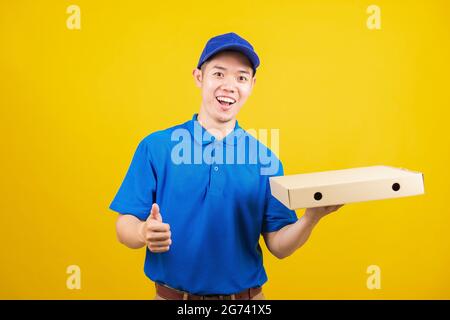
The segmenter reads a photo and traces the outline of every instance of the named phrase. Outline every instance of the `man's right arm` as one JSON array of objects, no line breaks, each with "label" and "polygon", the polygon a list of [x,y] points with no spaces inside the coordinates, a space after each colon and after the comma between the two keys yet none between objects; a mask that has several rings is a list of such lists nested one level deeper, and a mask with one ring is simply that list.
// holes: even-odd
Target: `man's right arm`
[{"label": "man's right arm", "polygon": [[116,229],[118,241],[128,247],[134,249],[143,248],[146,244],[142,231],[142,229],[145,225],[145,221],[141,221],[136,217],[132,215],[128,214],[119,214],[118,218],[116,222]]},{"label": "man's right arm", "polygon": [[119,215],[116,224],[117,237],[119,242],[130,248],[135,249],[141,248],[147,246],[150,251],[156,253],[160,253],[168,251],[172,242],[171,238],[170,225],[162,222],[162,217],[157,204],[153,204],[150,214],[145,222],[130,214]]}]

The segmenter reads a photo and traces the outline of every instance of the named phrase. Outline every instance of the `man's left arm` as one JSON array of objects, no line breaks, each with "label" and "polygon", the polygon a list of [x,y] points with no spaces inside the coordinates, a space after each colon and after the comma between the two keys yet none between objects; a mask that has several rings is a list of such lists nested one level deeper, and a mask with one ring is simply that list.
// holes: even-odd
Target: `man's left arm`
[{"label": "man's left arm", "polygon": [[289,224],[277,231],[266,233],[262,233],[267,247],[272,254],[278,258],[282,259],[291,255],[307,241],[313,229],[322,218],[332,212],[336,211],[344,205],[337,205],[333,206],[329,206],[306,209],[305,214],[293,224]]}]

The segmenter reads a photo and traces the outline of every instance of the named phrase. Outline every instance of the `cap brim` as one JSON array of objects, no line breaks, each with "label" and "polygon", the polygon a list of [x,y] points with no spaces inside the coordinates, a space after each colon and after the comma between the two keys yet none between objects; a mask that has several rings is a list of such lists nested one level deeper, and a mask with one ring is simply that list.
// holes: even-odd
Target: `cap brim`
[{"label": "cap brim", "polygon": [[[243,45],[235,44],[227,44],[225,45],[217,48],[204,57],[202,64],[214,55],[222,51],[229,50],[237,51],[240,52],[246,56],[249,60],[253,67],[253,70],[256,71],[256,69],[259,65],[260,63],[259,58],[253,50]],[[196,67],[200,68],[201,64]]]}]

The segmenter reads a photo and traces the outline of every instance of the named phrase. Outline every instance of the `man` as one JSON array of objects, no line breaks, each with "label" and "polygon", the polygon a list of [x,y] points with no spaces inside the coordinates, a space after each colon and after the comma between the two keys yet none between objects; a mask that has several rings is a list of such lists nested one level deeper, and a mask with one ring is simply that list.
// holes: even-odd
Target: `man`
[{"label": "man", "polygon": [[214,37],[208,41],[193,72],[195,83],[202,91],[202,101],[199,113],[194,115],[193,119],[184,123],[149,135],[140,142],[124,180],[110,208],[120,213],[116,227],[119,241],[130,248],[147,247],[144,272],[156,285],[157,299],[264,299],[262,285],[268,280],[263,266],[262,251],[258,243],[261,233],[270,252],[281,259],[290,255],[306,241],[317,222],[328,213],[337,210],[340,206],[307,209],[302,219],[298,220],[294,211],[287,209],[270,194],[269,176],[283,175],[282,165],[272,152],[248,133],[241,129],[236,119],[238,112],[251,94],[256,80],[255,74],[259,64],[259,59],[251,44],[233,32]]}]

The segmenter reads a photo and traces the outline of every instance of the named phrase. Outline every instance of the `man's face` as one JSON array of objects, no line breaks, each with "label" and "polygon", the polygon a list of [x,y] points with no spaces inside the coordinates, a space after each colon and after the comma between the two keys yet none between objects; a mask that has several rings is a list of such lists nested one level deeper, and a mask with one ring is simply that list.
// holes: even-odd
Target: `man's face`
[{"label": "man's face", "polygon": [[235,119],[240,109],[244,104],[251,93],[256,79],[253,76],[253,71],[250,63],[246,56],[238,52],[229,51],[225,51],[218,54],[201,66],[202,70],[195,69],[193,73],[197,86],[202,89],[202,107],[207,116],[218,122],[227,122]]}]

